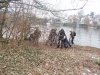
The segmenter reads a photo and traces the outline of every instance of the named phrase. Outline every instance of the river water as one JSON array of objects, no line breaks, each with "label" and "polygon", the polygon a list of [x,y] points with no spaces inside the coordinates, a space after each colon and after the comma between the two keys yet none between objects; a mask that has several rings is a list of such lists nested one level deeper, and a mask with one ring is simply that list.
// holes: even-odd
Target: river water
[{"label": "river water", "polygon": [[68,39],[69,37],[69,33],[70,35],[69,29],[71,29],[75,31],[76,32],[76,36],[74,40],[74,42],[76,45],[85,46],[89,46],[93,47],[100,48],[100,29],[90,28],[83,28],[75,27],[77,28],[72,27],[62,26],[55,26],[53,27],[58,29],[59,32],[60,29],[64,29]]},{"label": "river water", "polygon": [[[59,31],[60,29],[64,29],[68,39],[69,39],[69,34],[70,34],[69,29],[71,29],[74,30],[76,32],[76,36],[75,36],[74,43],[75,43],[75,45],[80,45],[80,46],[91,46],[92,47],[100,48],[100,29],[94,29],[94,28],[79,28],[79,27],[68,27],[68,26],[51,26],[48,29],[51,30],[52,28],[57,28],[57,31]],[[43,39],[46,39],[48,35],[48,32],[47,32],[47,35],[45,35],[46,36],[46,38],[45,37],[42,37],[42,39],[40,39],[44,41]],[[42,30],[45,30],[46,28],[43,28]],[[6,37],[6,35],[3,36],[3,37]],[[46,26],[43,26],[43,27],[46,27]],[[45,33],[46,34],[46,33]]]}]

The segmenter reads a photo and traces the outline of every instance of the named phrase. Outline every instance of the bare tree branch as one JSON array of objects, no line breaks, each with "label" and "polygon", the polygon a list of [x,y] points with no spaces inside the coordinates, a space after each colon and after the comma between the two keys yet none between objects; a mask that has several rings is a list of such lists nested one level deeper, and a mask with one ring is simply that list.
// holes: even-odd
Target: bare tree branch
[{"label": "bare tree branch", "polygon": [[1,9],[5,7],[10,3],[8,2],[15,1],[20,1],[18,0],[2,0],[4,1],[0,1],[0,5],[1,3],[0,8]]},{"label": "bare tree branch", "polygon": [[3,8],[6,7],[9,2],[5,2],[7,3],[3,3],[0,7],[1,10]]},{"label": "bare tree branch", "polygon": [[[89,0],[87,0],[83,6],[79,8],[73,9],[60,10],[55,10],[49,9],[44,5],[42,5],[39,1],[35,0],[34,0],[34,4],[32,5],[25,3],[17,3],[19,4],[23,4],[27,5],[32,6],[38,9],[51,12],[55,12],[68,11],[75,10],[79,10],[84,8],[88,1]],[[12,2],[10,3],[14,3],[16,2]]]}]

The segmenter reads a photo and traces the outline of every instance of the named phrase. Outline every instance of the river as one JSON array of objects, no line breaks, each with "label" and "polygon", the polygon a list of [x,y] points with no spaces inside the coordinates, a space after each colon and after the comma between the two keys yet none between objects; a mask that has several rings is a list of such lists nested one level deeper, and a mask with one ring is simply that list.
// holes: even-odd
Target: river
[{"label": "river", "polygon": [[93,47],[100,48],[100,29],[88,28],[82,28],[76,27],[78,28],[64,26],[55,26],[53,27],[58,29],[59,32],[60,29],[64,29],[67,36],[69,39],[69,33],[70,35],[69,29],[71,29],[75,31],[76,32],[76,36],[74,40],[74,42],[76,45],[85,46],[89,46]]},{"label": "river", "polygon": [[[58,32],[60,29],[64,29],[68,39],[69,37],[69,33],[70,35],[69,29],[71,29],[75,31],[76,33],[76,35],[74,41],[75,45],[85,46],[89,46],[93,47],[100,48],[100,29],[88,28],[82,28],[76,27],[75,29],[75,27],[61,26],[50,26],[48,29],[50,30],[52,28],[57,28]],[[48,34],[47,32],[46,38],[44,37],[42,37],[42,39],[39,40],[45,41],[43,39],[46,39],[48,35]],[[46,28],[41,29],[43,30],[47,29]],[[6,33],[5,35],[2,37],[6,37]],[[47,26],[42,26],[45,27]],[[4,30],[5,32],[5,29]],[[46,33],[45,32],[45,34],[46,34]]]}]

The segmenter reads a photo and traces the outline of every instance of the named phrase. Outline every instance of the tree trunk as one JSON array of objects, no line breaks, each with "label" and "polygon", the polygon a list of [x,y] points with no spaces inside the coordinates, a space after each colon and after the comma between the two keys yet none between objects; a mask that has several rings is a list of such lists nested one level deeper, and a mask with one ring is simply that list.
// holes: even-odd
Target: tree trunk
[{"label": "tree trunk", "polygon": [[0,38],[2,38],[2,25],[0,25]]},{"label": "tree trunk", "polygon": [[3,13],[2,21],[0,25],[0,36],[1,40],[3,37],[2,33],[3,31],[3,27],[5,23],[5,16],[7,12],[8,4],[5,8],[4,15]]}]

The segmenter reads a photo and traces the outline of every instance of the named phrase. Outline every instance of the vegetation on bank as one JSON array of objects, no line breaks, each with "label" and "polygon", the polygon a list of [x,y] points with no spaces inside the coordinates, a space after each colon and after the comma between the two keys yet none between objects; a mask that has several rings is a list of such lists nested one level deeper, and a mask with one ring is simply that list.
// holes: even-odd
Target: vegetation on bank
[{"label": "vegetation on bank", "polygon": [[61,49],[49,46],[46,46],[40,43],[38,47],[34,46],[28,42],[26,41],[19,46],[17,46],[13,47],[7,44],[4,44],[0,45],[0,75],[83,75],[87,74],[92,75],[99,75],[100,73],[100,49],[89,47],[76,46],[73,48],[65,49]]},{"label": "vegetation on bank", "polygon": [[[99,66],[100,60],[100,49],[93,48],[89,47],[75,46],[75,48],[63,49],[56,49],[56,47],[46,46],[43,43],[36,47],[37,46],[34,46],[28,42],[22,40],[25,40],[31,32],[32,34],[35,29],[35,25],[46,25],[47,21],[46,22],[46,18],[40,18],[35,14],[40,12],[39,9],[34,10],[34,11],[30,9],[35,9],[32,5],[24,3],[20,3],[20,1],[15,2],[10,5],[10,3],[8,3],[12,0],[7,0],[5,1],[0,1],[1,5],[0,4],[0,9],[4,8],[2,9],[0,13],[3,15],[0,15],[0,52],[0,75],[84,75],[88,74],[95,75],[99,75],[100,73],[100,64]],[[42,7],[46,6],[42,4],[38,1],[36,0],[33,0],[33,4],[34,2],[38,8],[38,4],[41,8]],[[43,41],[45,36],[44,34],[49,30],[49,26],[48,29],[42,27],[43,37]],[[12,13],[7,11],[11,10],[9,8],[9,7],[15,9]],[[39,14],[44,16],[46,15],[44,14],[43,13]],[[9,39],[3,39],[4,37]],[[46,11],[41,11],[44,12]],[[46,13],[48,13],[47,11]]]}]

